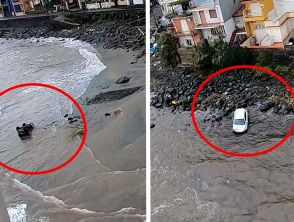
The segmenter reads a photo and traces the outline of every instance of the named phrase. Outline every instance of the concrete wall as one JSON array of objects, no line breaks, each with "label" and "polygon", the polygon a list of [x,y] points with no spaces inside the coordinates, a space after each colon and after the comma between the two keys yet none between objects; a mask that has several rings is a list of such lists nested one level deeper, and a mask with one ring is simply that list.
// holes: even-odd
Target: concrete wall
[{"label": "concrete wall", "polygon": [[241,6],[240,0],[222,0],[220,1],[219,2],[220,6],[224,22],[225,22],[231,18],[232,16]]},{"label": "concrete wall", "polygon": [[245,24],[243,18],[243,16],[239,16],[241,17],[233,17],[234,21],[235,21],[235,25],[238,29],[242,29],[245,28]]},{"label": "concrete wall", "polygon": [[277,27],[267,27],[267,33],[273,37],[275,43],[276,42],[283,42],[294,29],[294,18],[289,18],[291,19],[287,19],[281,26]]},{"label": "concrete wall", "polygon": [[[214,6],[216,7],[211,7],[200,10],[192,10],[193,18],[195,22],[196,26],[198,24],[206,24],[219,23],[223,23],[224,21],[222,15],[221,10],[219,5]],[[211,18],[209,12],[209,10],[216,10],[217,18]],[[205,17],[205,21],[201,20],[200,13],[201,12],[203,12]]]},{"label": "concrete wall", "polygon": [[219,0],[191,0],[192,4],[197,7],[203,6],[207,6],[217,4],[219,3]]},{"label": "concrete wall", "polygon": [[293,12],[294,10],[294,0],[273,0],[274,8],[276,12],[276,14],[278,18],[285,14],[287,12]]},{"label": "concrete wall", "polygon": [[193,19],[190,17],[177,17],[172,19],[173,26],[174,26],[177,32],[177,33],[181,33],[183,31],[182,29],[181,20],[186,21],[187,24],[190,32],[191,32],[195,31],[195,25]]},{"label": "concrete wall", "polygon": [[233,32],[234,32],[235,28],[235,23],[233,18],[232,18],[228,20],[224,23],[224,26],[226,33],[225,41],[228,42],[229,42]]}]

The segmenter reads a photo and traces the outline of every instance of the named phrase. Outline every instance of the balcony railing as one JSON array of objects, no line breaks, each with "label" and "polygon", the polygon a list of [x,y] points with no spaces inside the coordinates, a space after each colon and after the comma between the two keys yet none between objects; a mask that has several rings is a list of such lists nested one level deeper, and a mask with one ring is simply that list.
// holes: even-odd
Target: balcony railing
[{"label": "balcony railing", "polygon": [[252,12],[247,10],[246,8],[243,12],[244,17],[246,18],[259,17],[264,15],[262,13],[258,14],[256,13],[252,13]]},{"label": "balcony railing", "polygon": [[196,35],[199,33],[195,30],[191,30],[193,31],[186,31],[178,32],[175,34],[179,36],[192,35]]}]

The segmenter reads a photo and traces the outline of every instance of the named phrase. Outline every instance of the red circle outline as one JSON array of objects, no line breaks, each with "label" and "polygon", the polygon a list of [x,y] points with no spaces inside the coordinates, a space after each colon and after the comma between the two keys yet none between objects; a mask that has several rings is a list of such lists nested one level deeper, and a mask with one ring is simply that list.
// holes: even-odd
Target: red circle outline
[{"label": "red circle outline", "polygon": [[15,89],[34,86],[48,88],[56,91],[62,94],[72,101],[78,110],[80,112],[84,127],[84,131],[82,139],[80,144],[78,148],[75,152],[68,160],[61,164],[53,168],[47,170],[39,171],[27,171],[16,169],[5,164],[1,162],[0,161],[0,165],[9,170],[16,173],[28,175],[42,175],[51,173],[56,171],[64,167],[74,160],[78,155],[82,149],[85,143],[87,134],[87,123],[85,115],[81,107],[77,101],[74,98],[64,91],[54,86],[48,84],[29,82],[31,83],[26,83],[15,85],[4,90],[0,92],[0,97],[5,94]]},{"label": "red circle outline", "polygon": [[265,68],[257,66],[249,65],[236,65],[238,66],[233,66],[222,69],[212,74],[207,78],[201,84],[194,95],[192,103],[191,111],[191,115],[193,124],[196,131],[204,142],[217,151],[222,153],[225,154],[232,156],[245,158],[246,157],[250,157],[262,155],[272,151],[282,145],[291,135],[294,129],[294,122],[292,122],[292,125],[290,129],[284,138],[279,142],[273,146],[271,147],[258,152],[250,153],[237,153],[228,151],[224,149],[220,148],[208,140],[201,132],[197,123],[195,116],[195,105],[197,101],[197,99],[201,91],[207,83],[217,76],[225,72],[230,71],[236,69],[254,69],[259,70],[273,76],[274,77],[281,81],[291,94],[293,100],[294,98],[294,92],[288,83],[282,77],[275,73]]}]

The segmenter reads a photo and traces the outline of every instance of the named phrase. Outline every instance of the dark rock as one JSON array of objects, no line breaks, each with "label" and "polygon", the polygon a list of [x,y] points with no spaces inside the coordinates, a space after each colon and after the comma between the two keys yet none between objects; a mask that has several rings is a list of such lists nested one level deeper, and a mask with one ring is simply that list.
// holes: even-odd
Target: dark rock
[{"label": "dark rock", "polygon": [[215,121],[220,121],[224,118],[221,116],[217,116],[215,119]]},{"label": "dark rock", "polygon": [[130,78],[126,77],[122,76],[124,77],[120,77],[116,82],[116,84],[123,84],[129,82]]},{"label": "dark rock", "polygon": [[155,124],[151,123],[150,128],[154,128],[155,126]]},{"label": "dark rock", "polygon": [[77,120],[76,119],[72,119],[74,120],[70,120],[69,123],[70,124],[75,123],[73,122],[77,122]]},{"label": "dark rock", "polygon": [[64,117],[68,117],[68,114],[65,114]]},{"label": "dark rock", "polygon": [[161,108],[162,106],[162,104],[158,102],[158,104],[157,102],[154,106],[157,108]]},{"label": "dark rock", "polygon": [[260,103],[258,106],[258,110],[262,112],[267,112],[269,110],[273,107],[274,107],[274,104],[273,103],[269,101],[267,101]]},{"label": "dark rock", "polygon": [[106,118],[107,116],[111,116],[111,114],[109,113],[105,113]]},{"label": "dark rock", "polygon": [[109,85],[107,84],[102,86],[101,85],[101,89],[105,89],[109,88]]}]

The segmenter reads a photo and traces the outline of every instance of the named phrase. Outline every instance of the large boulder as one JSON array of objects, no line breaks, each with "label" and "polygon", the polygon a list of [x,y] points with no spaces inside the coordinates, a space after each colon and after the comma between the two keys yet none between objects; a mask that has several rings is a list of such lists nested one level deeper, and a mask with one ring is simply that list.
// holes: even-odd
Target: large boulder
[{"label": "large boulder", "polygon": [[272,108],[273,106],[274,108],[274,104],[272,102],[268,101],[265,101],[258,104],[258,110],[262,112],[266,112]]}]

